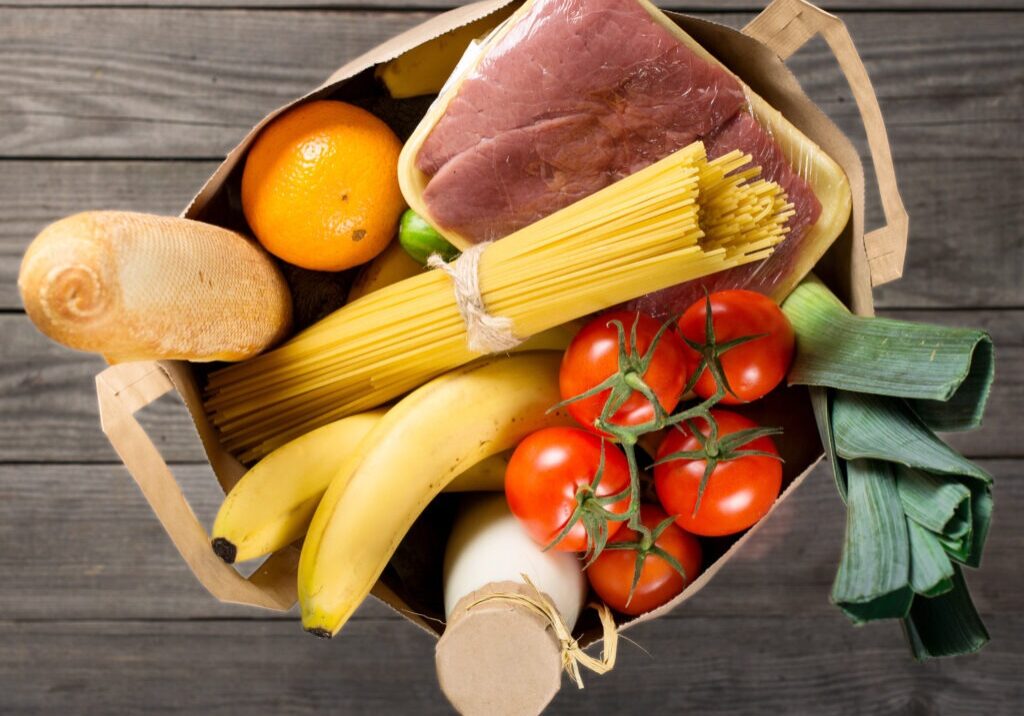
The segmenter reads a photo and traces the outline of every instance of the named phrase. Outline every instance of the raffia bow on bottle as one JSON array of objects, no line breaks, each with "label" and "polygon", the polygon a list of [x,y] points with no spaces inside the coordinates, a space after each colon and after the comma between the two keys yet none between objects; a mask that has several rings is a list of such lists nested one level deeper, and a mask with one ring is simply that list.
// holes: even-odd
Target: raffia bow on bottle
[{"label": "raffia bow on bottle", "polygon": [[485,595],[467,605],[467,611],[485,602],[504,601],[525,607],[548,622],[560,646],[562,666],[580,689],[585,688],[580,671],[581,665],[600,675],[608,672],[614,668],[617,654],[618,638],[617,630],[611,610],[604,603],[592,602],[587,605],[598,612],[602,627],[603,648],[601,658],[594,657],[586,653],[572,635],[556,606],[533,583],[525,573],[521,578],[534,593],[533,595],[511,592],[497,592]]}]

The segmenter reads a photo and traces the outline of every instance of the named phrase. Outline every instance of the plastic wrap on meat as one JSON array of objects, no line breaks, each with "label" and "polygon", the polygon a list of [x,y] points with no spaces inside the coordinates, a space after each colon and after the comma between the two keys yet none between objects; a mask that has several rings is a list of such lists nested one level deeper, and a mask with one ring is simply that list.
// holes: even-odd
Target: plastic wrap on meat
[{"label": "plastic wrap on meat", "polygon": [[552,213],[708,135],[736,114],[745,101],[741,85],[727,71],[695,54],[633,0],[538,0],[466,77],[416,157],[417,167],[431,177],[423,196],[434,222],[475,242],[497,239]]}]

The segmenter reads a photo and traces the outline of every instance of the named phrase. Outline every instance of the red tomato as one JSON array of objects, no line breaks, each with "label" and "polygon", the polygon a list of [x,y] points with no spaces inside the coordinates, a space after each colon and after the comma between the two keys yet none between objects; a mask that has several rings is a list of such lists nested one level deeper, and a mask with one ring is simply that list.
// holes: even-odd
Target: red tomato
[{"label": "red tomato", "polygon": [[[560,389],[563,401],[577,396],[599,385],[619,370],[619,340],[617,328],[609,322],[619,320],[625,329],[627,350],[632,348],[629,341],[632,328],[636,322],[637,342],[635,352],[637,360],[645,354],[662,324],[648,315],[626,310],[617,310],[602,315],[586,324],[573,339],[563,358],[560,373]],[[686,346],[674,331],[668,330],[661,337],[643,379],[651,389],[666,413],[674,411],[687,381],[685,350]],[[615,425],[634,426],[648,422],[655,416],[651,401],[634,391],[609,420]],[[593,396],[567,404],[568,412],[584,426],[601,434],[594,426],[610,394],[609,389]]]},{"label": "red tomato", "polygon": [[[701,567],[702,553],[698,540],[673,524],[668,526],[653,544],[677,560],[686,574],[685,578],[668,562],[653,551],[647,554],[631,600],[629,595],[634,576],[638,552],[632,549],[607,549],[587,568],[586,573],[593,589],[608,606],[624,614],[638,615],[658,607],[670,601],[698,576]],[[661,509],[653,505],[641,505],[640,515],[642,524],[652,531],[668,517]],[[639,540],[639,534],[628,527],[623,527],[609,543],[635,542]]]},{"label": "red tomato", "polygon": [[[777,499],[782,484],[782,465],[779,459],[762,456],[743,456],[718,462],[707,483],[696,516],[694,510],[706,463],[705,459],[679,459],[655,465],[655,486],[659,501],[668,513],[676,516],[676,523],[685,530],[702,536],[719,536],[732,534],[748,528],[764,516]],[[658,450],[658,461],[676,452],[700,450],[702,446],[685,425],[669,431]],[[735,413],[722,410],[712,410],[711,414],[718,424],[720,440],[733,433],[759,427],[756,423]],[[739,446],[737,450],[756,450],[779,455],[771,437],[764,436]],[[706,421],[700,420],[701,433],[707,437],[709,431]]]},{"label": "red tomato", "polygon": [[[604,442],[605,462],[601,480],[593,494],[599,497],[614,495],[626,489],[630,483],[629,468],[625,457],[619,448],[595,435],[582,429],[558,427],[542,429],[530,435],[519,444],[511,456],[506,470],[505,485],[506,496],[510,509],[537,543],[547,547],[564,528],[578,505],[577,494],[592,483],[600,464],[602,442]],[[579,520],[554,548],[562,551],[579,552],[587,551],[590,545],[583,522]],[[628,511],[629,496],[604,508],[610,512],[622,515]],[[613,534],[624,524],[619,521],[608,521],[609,536]]]},{"label": "red tomato", "polygon": [[[745,290],[727,290],[710,294],[715,343],[720,344],[745,336],[759,335],[763,337],[736,346],[721,354],[720,359],[727,382],[735,395],[727,393],[721,403],[735,405],[761,398],[778,386],[785,377],[793,358],[795,343],[795,334],[787,318],[775,302],[762,294]],[[706,343],[706,300],[702,298],[687,309],[678,323],[683,336],[691,341],[702,344]],[[718,385],[709,370],[704,369],[694,387],[696,394],[705,399],[715,394]],[[697,369],[701,356],[689,346],[685,346],[689,374]]]}]

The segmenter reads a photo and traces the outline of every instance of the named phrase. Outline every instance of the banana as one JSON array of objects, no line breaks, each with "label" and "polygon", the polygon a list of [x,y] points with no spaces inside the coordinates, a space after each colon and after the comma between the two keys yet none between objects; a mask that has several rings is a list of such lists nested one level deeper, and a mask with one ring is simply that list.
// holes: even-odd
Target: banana
[{"label": "banana", "polygon": [[226,562],[244,561],[275,552],[304,535],[317,505],[346,456],[354,451],[363,439],[385,414],[382,409],[344,418],[306,434],[271,452],[244,475],[228,494],[217,515],[212,532],[212,548]]},{"label": "banana", "polygon": [[487,457],[509,449],[534,430],[554,424],[571,424],[564,411],[548,412],[560,399],[558,384],[559,352],[535,352],[485,360],[443,375],[409,394],[385,415],[338,472],[317,508],[302,548],[298,574],[298,591],[304,628],[315,635],[329,638],[338,632],[372,588],[412,523],[441,489],[469,467]]}]

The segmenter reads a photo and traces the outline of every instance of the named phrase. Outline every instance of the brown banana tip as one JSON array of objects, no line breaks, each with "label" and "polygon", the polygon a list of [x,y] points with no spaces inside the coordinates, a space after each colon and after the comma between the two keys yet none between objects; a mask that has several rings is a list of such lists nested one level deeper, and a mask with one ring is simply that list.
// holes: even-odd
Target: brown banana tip
[{"label": "brown banana tip", "polygon": [[212,540],[212,546],[213,550],[222,560],[228,564],[234,564],[237,554],[237,550],[236,546],[226,539],[218,537]]},{"label": "brown banana tip", "polygon": [[321,628],[308,628],[304,630],[310,634],[318,638],[323,639],[331,639],[333,635],[328,630]]}]

